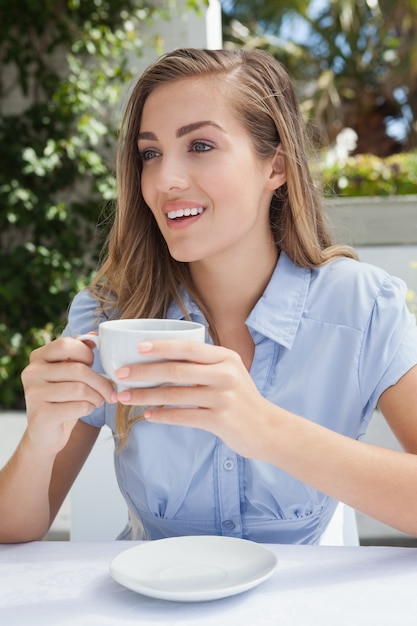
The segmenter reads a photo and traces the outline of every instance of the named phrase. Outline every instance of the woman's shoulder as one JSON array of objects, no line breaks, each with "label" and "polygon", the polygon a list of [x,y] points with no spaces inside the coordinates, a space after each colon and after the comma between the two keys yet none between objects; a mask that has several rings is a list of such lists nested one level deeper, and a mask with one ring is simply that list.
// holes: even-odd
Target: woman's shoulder
[{"label": "woman's shoulder", "polygon": [[313,282],[316,282],[316,287],[325,290],[339,290],[346,293],[350,292],[355,294],[359,297],[369,295],[374,298],[386,284],[393,284],[398,286],[401,292],[405,287],[404,280],[390,274],[385,270],[377,266],[354,259],[343,257],[339,257],[313,270]]},{"label": "woman's shoulder", "polygon": [[349,258],[341,257],[313,270],[310,292],[310,312],[319,309],[324,312],[328,321],[340,323],[359,328],[363,328],[375,307],[382,302],[389,306],[404,306],[406,299],[407,288],[403,280],[390,274],[381,268],[376,266]]},{"label": "woman's shoulder", "polygon": [[84,289],[77,293],[74,297],[69,308],[67,325],[63,334],[65,336],[74,336],[96,330],[101,320],[99,311],[98,302],[89,291],[88,289]]}]

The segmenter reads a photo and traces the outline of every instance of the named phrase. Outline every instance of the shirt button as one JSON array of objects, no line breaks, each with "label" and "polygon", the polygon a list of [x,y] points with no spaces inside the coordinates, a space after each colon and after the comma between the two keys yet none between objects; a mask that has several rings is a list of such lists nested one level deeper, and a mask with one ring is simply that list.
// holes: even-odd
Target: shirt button
[{"label": "shirt button", "polygon": [[222,523],[223,530],[230,531],[234,529],[235,527],[235,523],[231,520],[227,520]]},{"label": "shirt button", "polygon": [[234,468],[234,464],[233,460],[229,459],[226,459],[224,462],[223,466],[226,471],[230,471]]}]

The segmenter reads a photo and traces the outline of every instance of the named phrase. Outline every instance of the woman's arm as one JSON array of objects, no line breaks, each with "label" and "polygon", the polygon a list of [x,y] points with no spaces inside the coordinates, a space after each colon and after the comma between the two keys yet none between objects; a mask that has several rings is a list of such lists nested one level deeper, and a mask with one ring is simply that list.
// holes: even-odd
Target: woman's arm
[{"label": "woman's arm", "polygon": [[113,390],[109,382],[90,368],[93,358],[91,349],[83,343],[70,338],[56,340],[32,353],[30,363],[22,375],[26,398],[28,426],[14,454],[0,473],[0,542],[20,542],[41,539],[47,531],[98,436],[98,429],[79,421],[80,417],[87,415],[106,400],[111,401]]},{"label": "woman's arm", "polygon": [[271,411],[269,418],[271,431],[275,433],[264,452],[264,460],[275,463],[299,479],[364,513],[403,532],[417,536],[417,365],[382,394],[378,405],[406,452],[396,451],[354,440],[329,430],[291,414],[282,415],[275,421]]},{"label": "woman's arm", "polygon": [[49,529],[72,484],[89,454],[99,433],[99,429],[79,421],[73,429],[66,447],[55,456],[47,455],[43,449],[32,444],[28,430],[24,434],[14,454],[0,473],[0,543],[17,543],[42,539]]}]

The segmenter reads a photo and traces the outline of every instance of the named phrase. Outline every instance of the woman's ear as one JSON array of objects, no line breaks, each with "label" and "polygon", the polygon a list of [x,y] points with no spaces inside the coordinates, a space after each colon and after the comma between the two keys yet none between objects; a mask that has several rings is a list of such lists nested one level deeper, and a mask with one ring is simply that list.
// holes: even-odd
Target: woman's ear
[{"label": "woman's ear", "polygon": [[270,175],[268,181],[268,188],[271,190],[275,190],[282,186],[287,180],[286,173],[286,166],[284,157],[282,151],[281,144],[279,144],[276,149],[275,154],[271,161],[271,170]]}]

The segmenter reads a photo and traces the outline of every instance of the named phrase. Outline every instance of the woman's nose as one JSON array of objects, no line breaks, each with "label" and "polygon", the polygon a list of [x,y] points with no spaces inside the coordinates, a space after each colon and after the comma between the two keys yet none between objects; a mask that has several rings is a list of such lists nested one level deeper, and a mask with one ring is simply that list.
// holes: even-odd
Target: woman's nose
[{"label": "woman's nose", "polygon": [[164,192],[176,189],[184,189],[188,187],[188,174],[178,158],[174,157],[170,157],[168,158],[164,156],[159,169],[157,181],[157,186],[159,190]]}]

